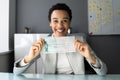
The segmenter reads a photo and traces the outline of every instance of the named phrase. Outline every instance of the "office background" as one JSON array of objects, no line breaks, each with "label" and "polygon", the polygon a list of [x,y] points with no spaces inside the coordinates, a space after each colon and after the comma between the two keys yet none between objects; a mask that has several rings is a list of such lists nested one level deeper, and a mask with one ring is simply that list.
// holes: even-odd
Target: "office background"
[{"label": "office background", "polygon": [[[32,33],[50,33],[52,32],[50,27],[47,14],[48,16],[48,11],[50,7],[54,4],[58,2],[62,3],[62,2],[67,4],[72,10],[73,15],[72,24],[71,22],[72,32],[75,33],[85,33],[87,36],[87,40],[93,50],[96,52],[97,56],[101,58],[107,65],[108,69],[108,73],[111,74],[115,74],[120,73],[120,68],[119,70],[120,62],[120,57],[119,59],[120,53],[120,35],[98,35],[94,36],[92,35],[88,35],[88,9],[87,0],[16,0],[16,11],[15,15],[16,19],[15,22],[16,24],[14,28],[14,26],[10,26],[10,43],[9,47],[11,50],[14,49],[14,41],[13,32],[18,33],[24,33],[24,28],[29,26],[31,34]],[[1,61],[0,63],[2,64]],[[10,69],[12,69],[11,67]]]}]

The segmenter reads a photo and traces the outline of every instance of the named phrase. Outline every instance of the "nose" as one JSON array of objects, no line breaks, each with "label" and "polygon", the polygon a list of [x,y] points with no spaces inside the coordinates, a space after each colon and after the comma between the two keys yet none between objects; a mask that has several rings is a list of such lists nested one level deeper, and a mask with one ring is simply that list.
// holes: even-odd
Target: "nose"
[{"label": "nose", "polygon": [[58,22],[58,25],[56,25],[60,28],[63,27],[63,22],[62,21]]}]

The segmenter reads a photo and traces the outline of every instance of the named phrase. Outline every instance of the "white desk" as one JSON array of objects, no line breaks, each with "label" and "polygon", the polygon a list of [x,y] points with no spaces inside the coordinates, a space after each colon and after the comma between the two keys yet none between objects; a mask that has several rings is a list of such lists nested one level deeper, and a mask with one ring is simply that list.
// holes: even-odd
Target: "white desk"
[{"label": "white desk", "polygon": [[61,75],[47,74],[43,75],[39,74],[22,74],[21,76],[17,76],[12,73],[0,73],[0,79],[3,80],[120,80],[120,74],[109,74],[105,76],[93,75]]}]

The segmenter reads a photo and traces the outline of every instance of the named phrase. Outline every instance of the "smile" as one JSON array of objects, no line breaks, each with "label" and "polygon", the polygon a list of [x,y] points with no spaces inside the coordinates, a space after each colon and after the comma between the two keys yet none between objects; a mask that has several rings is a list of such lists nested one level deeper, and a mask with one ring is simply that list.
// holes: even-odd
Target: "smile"
[{"label": "smile", "polygon": [[61,29],[56,31],[59,32],[60,32],[60,33],[65,31]]}]

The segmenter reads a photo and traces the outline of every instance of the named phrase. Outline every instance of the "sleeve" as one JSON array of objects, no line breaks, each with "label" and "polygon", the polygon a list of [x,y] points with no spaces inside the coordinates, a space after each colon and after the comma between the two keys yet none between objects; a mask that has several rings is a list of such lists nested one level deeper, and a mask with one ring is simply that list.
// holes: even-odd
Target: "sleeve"
[{"label": "sleeve", "polygon": [[40,56],[39,55],[30,62],[26,64],[25,64],[21,61],[25,59],[20,59],[14,63],[13,73],[16,75],[21,75],[23,73],[35,62]]},{"label": "sleeve", "polygon": [[25,63],[23,58],[22,60],[21,60],[19,65],[22,66],[24,66],[28,64],[29,63]]},{"label": "sleeve", "polygon": [[94,64],[91,64],[92,67],[100,69],[101,67],[101,65],[99,61],[97,60],[96,59],[96,64],[92,65]]},{"label": "sleeve", "polygon": [[106,75],[107,71],[107,68],[105,63],[97,57],[96,58],[96,62],[98,62],[94,65],[93,66],[90,62],[90,60],[86,59],[87,61],[94,70],[98,75]]},{"label": "sleeve", "polygon": [[[98,75],[106,75],[107,71],[107,69],[106,65],[101,59],[97,57],[95,53],[91,48],[90,46],[90,52],[96,59],[96,64],[94,65],[91,64],[89,59],[86,59],[87,61],[93,69]],[[88,44],[84,38],[83,40],[84,42]]]}]

